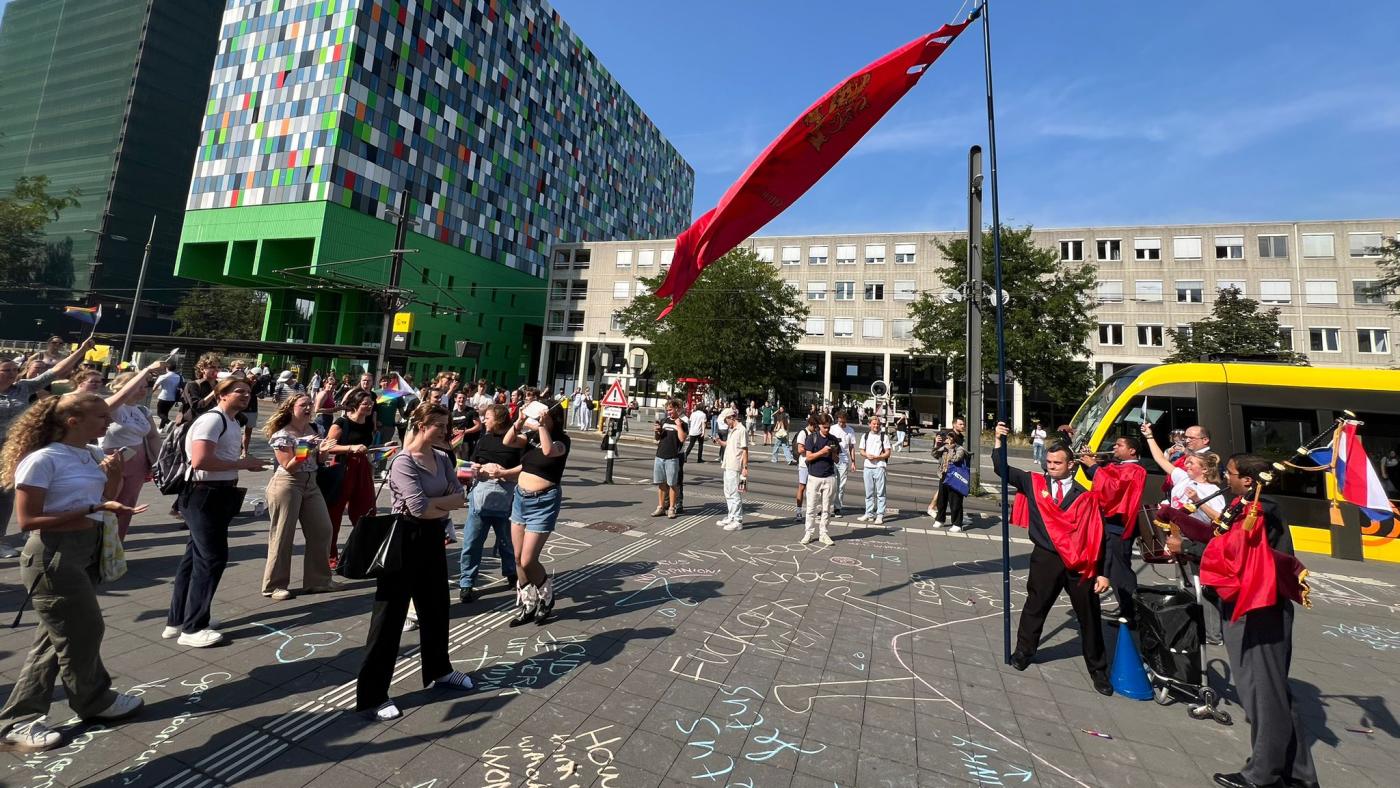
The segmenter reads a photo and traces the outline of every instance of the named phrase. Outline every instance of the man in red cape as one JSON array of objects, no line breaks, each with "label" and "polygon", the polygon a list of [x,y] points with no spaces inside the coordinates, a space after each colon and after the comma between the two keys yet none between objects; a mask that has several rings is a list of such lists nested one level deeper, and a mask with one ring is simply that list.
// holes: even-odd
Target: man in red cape
[{"label": "man in red cape", "polygon": [[1139,461],[1141,443],[1136,436],[1121,436],[1114,441],[1112,452],[1115,463],[1111,465],[1099,465],[1097,455],[1087,453],[1081,457],[1081,463],[1099,498],[1105,521],[1105,574],[1109,577],[1119,604],[1116,611],[1104,611],[1104,617],[1110,620],[1123,619],[1131,629],[1136,626],[1136,611],[1133,599],[1137,589],[1137,577],[1131,563],[1142,496],[1146,480],[1146,471]]},{"label": "man in red cape", "polygon": [[1098,595],[1108,588],[1110,582],[1101,571],[1104,529],[1099,496],[1074,480],[1074,465],[1069,447],[1055,442],[1046,448],[1045,473],[1032,473],[1007,465],[1005,439],[1009,431],[1003,422],[996,426],[997,445],[993,453],[993,470],[1028,500],[1022,507],[1033,546],[1028,570],[1027,597],[1021,613],[1011,666],[1023,671],[1032,661],[1038,648],[1046,617],[1063,590],[1068,593],[1078,621],[1083,658],[1095,690],[1106,696],[1114,693],[1108,675]]}]

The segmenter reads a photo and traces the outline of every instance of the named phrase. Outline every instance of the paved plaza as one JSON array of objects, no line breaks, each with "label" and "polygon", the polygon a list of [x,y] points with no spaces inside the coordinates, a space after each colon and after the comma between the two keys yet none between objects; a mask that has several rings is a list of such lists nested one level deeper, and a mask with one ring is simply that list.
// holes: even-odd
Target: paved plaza
[{"label": "paved plaza", "polygon": [[[935,786],[940,785],[1203,786],[1213,772],[1238,770],[1248,753],[1249,729],[1230,691],[1223,706],[1237,718],[1232,728],[1188,718],[1185,706],[1100,697],[1089,686],[1066,597],[1051,616],[1038,662],[1022,674],[1002,664],[1001,545],[989,503],[971,503],[973,528],[961,535],[928,529],[929,465],[893,459],[892,494],[899,513],[880,528],[858,527],[860,478],[853,475],[834,547],[797,544],[790,469],[755,454],[745,530],[723,532],[717,463],[687,465],[686,517],[651,518],[650,453],[644,444],[624,444],[617,485],[604,485],[595,438],[577,437],[561,524],[546,551],[560,601],[546,626],[508,627],[510,595],[494,571],[485,595],[469,606],[452,604],[451,657],[480,684],[470,695],[421,687],[415,633],[406,634],[393,693],[406,714],[391,724],[368,721],[353,711],[355,676],[366,634],[373,582],[352,582],[343,593],[273,602],[258,593],[269,522],[250,513],[266,474],[247,479],[250,503],[234,522],[230,562],[214,604],[228,644],[200,651],[160,639],[169,587],[186,535],[166,513],[167,501],[148,489],[151,511],[136,519],[128,545],[129,575],[101,592],[107,627],[103,654],[120,690],[142,694],[148,705],[136,720],[108,728],[68,722],[64,747],[33,756],[0,755],[0,785],[92,785],[167,788],[241,783],[278,786],[776,786]],[[1311,730],[1323,786],[1392,786],[1400,765],[1391,701],[1400,699],[1400,573],[1389,565],[1306,556],[1314,578],[1314,608],[1297,616],[1292,688]],[[0,629],[0,683],[7,694],[34,634],[32,610],[16,629]],[[0,613],[8,623],[23,595],[15,560],[0,565]],[[1028,543],[1012,543],[1013,602],[1023,598]],[[1222,689],[1230,676],[1223,649],[1215,648],[1209,668]],[[64,723],[70,712],[59,699],[49,722]],[[1148,568],[1143,582],[1169,583]]]}]

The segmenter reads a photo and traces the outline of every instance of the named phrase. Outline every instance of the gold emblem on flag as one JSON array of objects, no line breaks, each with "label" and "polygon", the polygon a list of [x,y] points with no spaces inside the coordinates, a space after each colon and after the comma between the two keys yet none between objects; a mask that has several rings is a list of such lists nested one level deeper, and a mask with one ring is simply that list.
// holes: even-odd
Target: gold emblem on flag
[{"label": "gold emblem on flag", "polygon": [[809,143],[818,151],[837,133],[849,123],[853,117],[868,106],[870,100],[863,94],[871,79],[871,75],[867,73],[853,79],[841,86],[824,106],[820,106],[810,111],[804,118],[804,123],[813,130],[806,135]]}]

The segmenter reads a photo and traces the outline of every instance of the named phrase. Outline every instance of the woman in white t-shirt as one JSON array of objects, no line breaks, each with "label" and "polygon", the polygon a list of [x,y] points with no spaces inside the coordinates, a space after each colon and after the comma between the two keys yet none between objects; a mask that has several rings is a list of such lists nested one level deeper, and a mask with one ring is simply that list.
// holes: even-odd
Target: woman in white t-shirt
[{"label": "woman in white t-shirt", "polygon": [[[1165,503],[1176,509],[1182,508],[1185,503],[1204,500],[1220,491],[1219,456],[1212,452],[1188,454],[1181,467],[1175,466],[1153,439],[1151,425],[1144,424],[1141,428],[1144,440],[1162,471],[1168,475],[1172,484],[1172,489]],[[1191,517],[1209,523],[1222,507],[1207,504],[1197,508]]]},{"label": "woman in white t-shirt", "polygon": [[77,716],[88,722],[108,722],[133,715],[144,705],[139,697],[117,693],[99,655],[105,625],[95,592],[102,541],[102,519],[105,512],[133,514],[143,510],[112,500],[121,483],[122,465],[120,455],[105,457],[89,444],[104,434],[110,421],[107,403],[93,394],[78,393],[44,399],[24,412],[11,427],[0,458],[0,485],[16,490],[16,511],[21,528],[29,534],[21,558],[21,575],[39,619],[33,647],[0,714],[0,739],[7,748],[31,753],[55,748],[63,737],[38,720],[48,714],[56,677],[62,672],[68,703]]},{"label": "woman in white t-shirt", "polygon": [[[114,392],[106,398],[112,422],[98,444],[105,454],[123,452],[123,479],[116,500],[130,507],[135,506],[159,449],[159,434],[154,420],[144,403],[149,396],[150,391],[148,383],[150,376],[165,365],[161,360],[138,372],[128,372],[116,377],[108,387]],[[117,513],[119,535],[125,539],[131,519],[130,513]]]}]

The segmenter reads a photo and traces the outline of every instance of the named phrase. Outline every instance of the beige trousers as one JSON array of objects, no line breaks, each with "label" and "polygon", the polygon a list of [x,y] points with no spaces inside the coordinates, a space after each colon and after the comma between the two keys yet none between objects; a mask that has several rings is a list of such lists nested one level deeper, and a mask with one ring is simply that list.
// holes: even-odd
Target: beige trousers
[{"label": "beige trousers", "polygon": [[303,564],[303,587],[309,588],[327,585],[331,579],[328,557],[330,552],[331,523],[327,505],[316,483],[314,472],[294,474],[274,473],[265,490],[271,523],[267,559],[261,589],[265,595],[277,590],[289,588],[293,547],[296,525],[300,522],[306,542]]}]

